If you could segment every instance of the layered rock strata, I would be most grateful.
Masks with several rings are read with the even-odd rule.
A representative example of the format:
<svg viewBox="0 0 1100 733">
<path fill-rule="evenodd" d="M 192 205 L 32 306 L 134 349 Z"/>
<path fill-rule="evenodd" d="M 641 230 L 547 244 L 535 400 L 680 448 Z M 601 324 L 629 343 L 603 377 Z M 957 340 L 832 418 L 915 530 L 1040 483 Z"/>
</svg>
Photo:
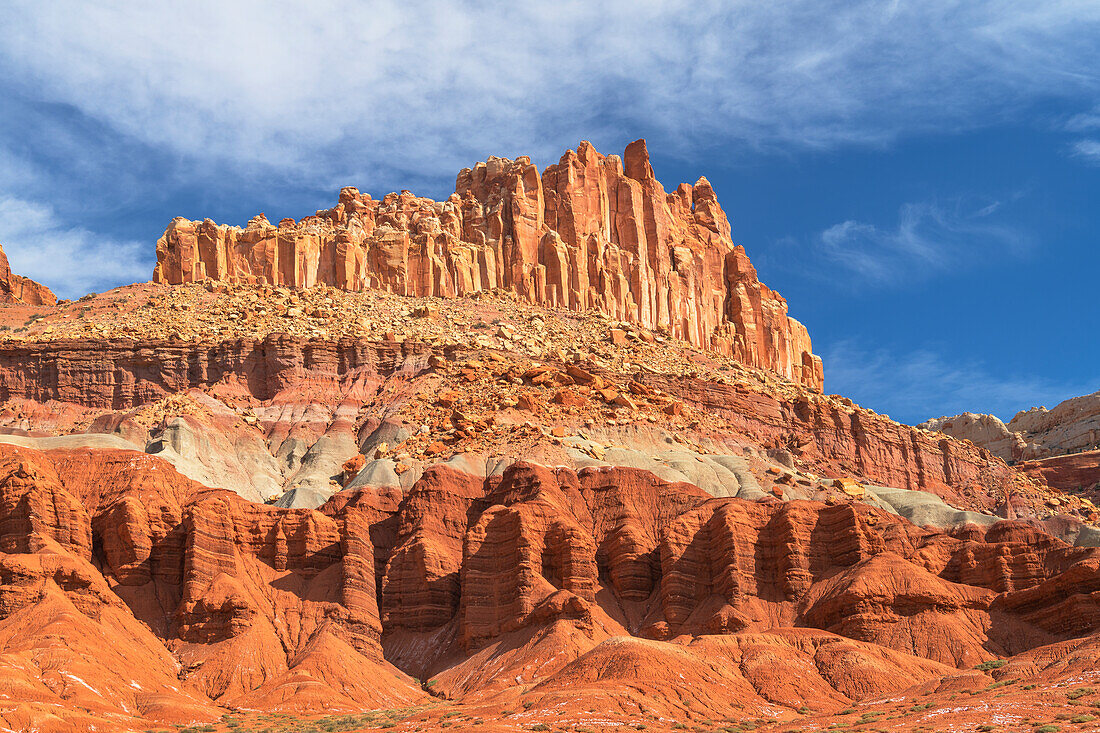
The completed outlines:
<svg viewBox="0 0 1100 733">
<path fill-rule="evenodd" d="M 675 694 L 676 676 L 629 675 L 659 693 L 666 716 L 701 706 L 708 715 L 775 714 L 774 705 L 833 710 L 910 685 L 947 677 L 981 662 L 1093 634 L 1100 625 L 1100 550 L 1070 547 L 1020 522 L 942 533 L 921 528 L 870 506 L 716 499 L 692 485 L 667 483 L 644 471 L 623 468 L 553 469 L 520 462 L 485 480 L 439 466 L 399 494 L 368 487 L 341 492 L 318 511 L 264 507 L 187 480 L 160 459 L 130 451 L 77 449 L 44 452 L 0 445 L 0 680 L 7 689 L 36 689 L 40 703 L 115 717 L 117 730 L 127 715 L 156 720 L 214 720 L 221 705 L 250 710 L 319 712 L 415 705 L 428 697 L 411 675 L 428 680 L 431 693 L 455 699 L 530 691 L 523 709 L 558 709 L 564 686 L 584 685 L 629 700 L 635 685 L 615 676 L 644 658 L 665 660 L 686 684 L 704 679 L 686 701 Z"/>
<path fill-rule="evenodd" d="M 210 279 L 305 288 L 322 283 L 349 290 L 377 288 L 403 295 L 453 297 L 499 288 L 533 303 L 576 310 L 599 309 L 612 317 L 658 330 L 820 390 L 823 382 L 821 360 L 813 354 L 806 327 L 787 315 L 787 301 L 760 282 L 742 247 L 733 244 L 729 222 L 706 178 L 667 194 L 654 175 L 644 140 L 629 144 L 623 157 L 601 155 L 586 141 L 541 173 L 527 156 L 512 160 L 494 157 L 458 174 L 454 194 L 442 203 L 403 191 L 376 200 L 354 188 L 343 188 L 336 206 L 300 220 L 285 219 L 273 226 L 261 213 L 242 228 L 176 218 L 158 243 L 154 282 L 176 284 Z"/>
<path fill-rule="evenodd" d="M 447 364 L 462 365 L 481 352 L 447 348 L 445 358 L 426 344 L 353 340 L 325 341 L 274 335 L 262 340 L 240 339 L 211 344 L 189 342 L 65 341 L 0 344 L 0 400 L 29 399 L 41 403 L 54 401 L 107 410 L 128 410 L 192 388 L 215 388 L 264 401 L 276 399 L 310 412 L 303 400 L 361 404 L 370 398 L 389 400 L 388 388 L 408 392 L 413 377 L 448 374 Z M 836 475 L 857 475 L 880 485 L 934 492 L 951 501 L 980 492 L 1002 497 L 1012 486 L 1014 471 L 982 449 L 944 437 L 937 438 L 837 400 L 806 392 L 787 397 L 748 390 L 744 386 L 645 374 L 634 379 L 632 390 L 659 390 L 697 408 L 722 424 L 726 437 L 737 434 L 758 445 L 788 453 Z M 465 369 L 459 375 L 466 384 L 483 374 L 487 389 L 504 375 Z M 567 377 L 568 371 L 599 379 L 600 370 L 562 364 L 554 372 Z M 382 384 L 393 377 L 397 383 L 385 389 Z M 532 396 L 533 406 L 546 398 Z"/>
<path fill-rule="evenodd" d="M 1067 491 L 1095 491 L 1100 485 L 1100 451 L 1093 450 L 1026 461 L 1018 465 L 1019 471 L 1040 477 L 1051 487 Z M 1090 499 L 1097 500 L 1096 495 Z"/>
</svg>

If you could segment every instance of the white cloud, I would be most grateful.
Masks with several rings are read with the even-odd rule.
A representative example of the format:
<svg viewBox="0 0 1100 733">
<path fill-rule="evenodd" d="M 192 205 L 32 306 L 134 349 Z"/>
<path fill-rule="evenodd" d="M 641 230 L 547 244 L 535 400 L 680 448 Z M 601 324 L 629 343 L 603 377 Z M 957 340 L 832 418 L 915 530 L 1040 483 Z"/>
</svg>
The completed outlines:
<svg viewBox="0 0 1100 733">
<path fill-rule="evenodd" d="M 848 396 L 860 404 L 910 424 L 917 424 L 929 418 L 959 414 L 966 411 L 994 414 L 1007 422 L 1019 411 L 1038 405 L 1050 407 L 1070 397 L 1093 392 L 1100 386 L 1100 376 L 1078 383 L 1061 384 L 1051 380 L 1027 375 L 997 375 L 979 360 L 942 355 L 932 348 L 902 352 L 866 348 L 855 341 L 843 340 L 825 348 L 823 356 L 828 391 Z"/>
<path fill-rule="evenodd" d="M 1018 230 L 990 219 L 1001 207 L 1001 201 L 986 204 L 974 209 L 957 200 L 950 207 L 934 202 L 907 203 L 900 208 L 897 226 L 884 229 L 874 224 L 849 220 L 829 227 L 820 234 L 820 254 L 872 283 L 887 284 L 929 273 L 950 271 L 975 261 L 991 252 L 1020 256 L 1028 249 L 1028 238 Z"/>
<path fill-rule="evenodd" d="M 149 271 L 81 252 L 131 251 L 133 245 L 96 236 L 115 210 L 152 208 L 159 192 L 148 180 L 189 189 L 193 199 L 283 188 L 333 191 L 350 183 L 378 193 L 407 187 L 436 197 L 448 194 L 455 170 L 490 155 L 530 154 L 543 165 L 584 137 L 609 152 L 638 136 L 649 137 L 651 148 L 701 159 L 714 150 L 831 148 L 845 144 L 884 145 L 899 135 L 974 127 L 1013 118 L 1037 100 L 1070 99 L 1091 110 L 1100 92 L 1099 4 L 1091 0 L 1056 0 L 1032 6 L 1012 0 L 796 0 L 780 3 L 739 0 L 569 0 L 559 3 L 456 3 L 398 0 L 365 3 L 346 0 L 156 3 L 7 0 L 0 13 L 0 197 L 49 212 L 49 223 L 38 233 L 0 240 L 57 289 L 77 291 L 115 276 L 145 279 Z M 862 222 L 845 222 L 829 233 L 835 258 L 869 277 L 887 281 L 905 262 L 933 263 L 942 222 L 924 212 L 913 230 L 882 231 Z M 18 160 L 29 186 L 2 174 L 4 160 Z M 56 248 L 58 268 L 80 262 L 63 274 L 44 267 L 46 247 Z M 150 258 L 153 244 L 146 240 L 136 252 Z"/>
<path fill-rule="evenodd" d="M 544 162 L 584 136 L 611 147 L 643 134 L 685 149 L 732 141 L 754 146 L 831 146 L 845 142 L 880 143 L 905 132 L 983 125 L 1042 96 L 1097 94 L 1099 4 L 1090 0 L 1046 2 L 1033 7 L 1013 0 L 798 0 L 788 3 L 611 0 L 607 2 L 520 3 L 356 2 L 339 1 L 146 3 L 15 0 L 0 10 L 0 66 L 31 97 L 66 104 L 144 143 L 203 160 L 265 168 L 336 186 L 350 176 L 385 178 L 398 186 L 415 174 L 450 178 L 454 166 L 497 154 L 531 153 Z"/>
<path fill-rule="evenodd" d="M 1094 139 L 1082 139 L 1073 144 L 1072 149 L 1075 156 L 1094 164 L 1100 164 L 1100 140 Z"/>
<path fill-rule="evenodd" d="M 1064 125 L 1064 129 L 1071 132 L 1087 132 L 1093 130 L 1100 129 L 1100 108 L 1096 108 L 1091 111 L 1074 115 L 1069 118 Z"/>
<path fill-rule="evenodd" d="M 9 260 L 13 272 L 32 278 L 50 287 L 61 297 L 75 298 L 104 287 L 113 287 L 121 282 L 145 281 L 149 278 L 152 268 L 149 258 L 152 248 L 145 243 L 122 241 L 96 235 L 84 228 L 64 226 L 50 207 L 15 198 L 0 197 L 0 242 Z"/>
</svg>

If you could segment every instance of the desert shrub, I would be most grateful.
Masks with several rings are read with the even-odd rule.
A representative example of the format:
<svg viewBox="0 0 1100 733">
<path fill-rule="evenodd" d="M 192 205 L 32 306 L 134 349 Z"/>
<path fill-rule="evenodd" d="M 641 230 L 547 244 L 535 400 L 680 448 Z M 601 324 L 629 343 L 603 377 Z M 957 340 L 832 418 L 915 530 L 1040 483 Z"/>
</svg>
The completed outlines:
<svg viewBox="0 0 1100 733">
<path fill-rule="evenodd" d="M 989 671 L 1001 668 L 1007 664 L 1007 660 L 989 660 L 975 666 L 974 669 L 981 671 Z"/>
</svg>

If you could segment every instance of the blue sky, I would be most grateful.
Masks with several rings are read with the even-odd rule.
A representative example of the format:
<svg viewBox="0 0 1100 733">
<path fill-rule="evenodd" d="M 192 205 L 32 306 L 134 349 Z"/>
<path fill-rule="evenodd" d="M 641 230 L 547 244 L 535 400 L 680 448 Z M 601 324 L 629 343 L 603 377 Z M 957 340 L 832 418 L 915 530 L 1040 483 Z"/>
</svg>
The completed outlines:
<svg viewBox="0 0 1100 733">
<path fill-rule="evenodd" d="M 1100 225 L 1100 2 L 938 2 L 575 2 L 535 4 L 383 2 L 193 2 L 189 4 L 13 2 L 0 9 L 0 239 L 14 267 L 69 297 L 149 278 L 157 236 L 175 215 L 241 224 L 261 210 L 274 220 L 330 206 L 342 184 L 379 194 L 404 188 L 441 198 L 451 192 L 456 171 L 490 155 L 530 155 L 543 166 L 585 138 L 607 153 L 645 136 L 665 187 L 708 176 L 764 281 L 784 295 L 825 359 L 826 388 L 908 423 L 968 409 L 1011 417 L 1017 410 L 1100 389 L 1098 230 Z"/>
</svg>

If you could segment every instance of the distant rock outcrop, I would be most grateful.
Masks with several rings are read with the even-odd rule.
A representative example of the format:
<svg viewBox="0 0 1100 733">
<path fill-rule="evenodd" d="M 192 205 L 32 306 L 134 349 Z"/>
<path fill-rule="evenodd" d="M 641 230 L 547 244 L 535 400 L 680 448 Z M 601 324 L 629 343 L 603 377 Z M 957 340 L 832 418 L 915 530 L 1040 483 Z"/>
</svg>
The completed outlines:
<svg viewBox="0 0 1100 733">
<path fill-rule="evenodd" d="M 1036 407 L 1018 413 L 1007 425 L 1010 430 L 1021 435 L 1027 443 L 1035 446 L 1033 457 L 1055 456 L 1100 448 L 1100 391 L 1063 401 L 1051 409 Z"/>
<path fill-rule="evenodd" d="M 929 420 L 917 427 L 942 432 L 956 438 L 969 440 L 1006 460 L 1025 460 L 1043 458 L 1100 449 L 1100 391 L 1063 401 L 1050 410 L 1041 406 L 1018 412 L 1007 424 L 993 415 L 969 413 Z"/>
<path fill-rule="evenodd" d="M 823 381 L 821 360 L 813 354 L 806 327 L 787 315 L 787 301 L 760 282 L 742 247 L 733 244 L 729 222 L 706 178 L 667 194 L 655 177 L 643 139 L 628 145 L 624 156 L 600 154 L 586 141 L 541 173 L 527 156 L 512 160 L 494 157 L 458 174 L 454 194 L 442 203 L 404 191 L 376 200 L 354 188 L 343 188 L 336 206 L 300 220 L 284 219 L 275 227 L 261 213 L 242 228 L 176 218 L 158 243 L 154 282 L 180 284 L 209 278 L 232 282 L 308 287 L 322 283 L 349 290 L 377 288 L 404 295 L 452 297 L 501 288 L 533 303 L 576 310 L 599 309 L 613 317 L 658 330 L 820 390 Z"/>
<path fill-rule="evenodd" d="M 970 441 L 1007 461 L 1020 462 L 1019 468 L 1026 473 L 1040 477 L 1052 487 L 1067 490 L 1089 489 L 1100 485 L 1100 392 L 1064 400 L 1053 408 L 1035 407 L 1019 412 L 1006 424 L 992 415 L 969 413 L 929 420 L 918 427 L 941 432 L 953 437 Z"/>
<path fill-rule="evenodd" d="M 920 428 L 935 432 L 940 432 L 962 440 L 967 440 L 988 450 L 995 455 L 1007 461 L 1015 461 L 1035 456 L 1035 446 L 1029 445 L 1020 434 L 1012 431 L 1000 419 L 993 415 L 967 412 L 955 416 L 932 419 L 920 424 Z"/>
<path fill-rule="evenodd" d="M 52 305 L 57 302 L 57 298 L 49 288 L 35 281 L 23 276 L 12 273 L 7 257 L 0 246 L 0 303 L 24 303 L 30 305 Z"/>
</svg>

